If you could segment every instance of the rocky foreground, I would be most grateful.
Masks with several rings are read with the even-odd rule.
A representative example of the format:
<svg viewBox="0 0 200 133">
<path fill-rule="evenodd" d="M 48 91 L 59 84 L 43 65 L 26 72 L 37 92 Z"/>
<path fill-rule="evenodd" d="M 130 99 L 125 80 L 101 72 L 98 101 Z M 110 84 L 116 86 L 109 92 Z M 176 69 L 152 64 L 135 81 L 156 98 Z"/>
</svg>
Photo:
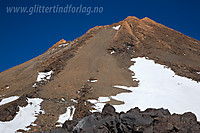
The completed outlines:
<svg viewBox="0 0 200 133">
<path fill-rule="evenodd" d="M 68 120 L 63 124 L 62 128 L 57 128 L 54 130 L 50 132 L 53 133 L 70 133 L 72 132 L 79 133 L 131 133 L 172 133 L 176 132 L 183 133 L 200 133 L 200 124 L 197 120 L 196 116 L 193 113 L 189 112 L 182 114 L 183 115 L 177 114 L 170 114 L 170 112 L 166 109 L 160 108 L 162 109 L 153 109 L 149 108 L 144 111 L 140 111 L 140 109 L 139 108 L 135 108 L 131 109 L 125 113 L 123 112 L 119 113 L 115 112 L 115 108 L 111 105 L 110 104 L 106 104 L 103 109 L 102 113 L 98 112 L 96 112 L 80 120 Z"/>
</svg>

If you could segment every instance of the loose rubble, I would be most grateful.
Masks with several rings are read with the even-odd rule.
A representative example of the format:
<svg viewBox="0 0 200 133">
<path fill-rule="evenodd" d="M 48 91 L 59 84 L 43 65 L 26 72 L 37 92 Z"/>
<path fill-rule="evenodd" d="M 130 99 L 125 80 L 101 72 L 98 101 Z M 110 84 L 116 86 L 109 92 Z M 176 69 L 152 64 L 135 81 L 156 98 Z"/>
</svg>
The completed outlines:
<svg viewBox="0 0 200 133">
<path fill-rule="evenodd" d="M 68 120 L 63 124 L 62 128 L 57 128 L 54 130 L 50 132 L 53 133 L 68 133 L 72 132 L 81 133 L 101 133 L 103 132 L 108 133 L 112 132 L 113 133 L 131 133 L 135 132 L 140 133 L 145 133 L 176 132 L 182 132 L 180 133 L 189 132 L 193 133 L 192 132 L 196 133 L 200 132 L 200 123 L 198 122 L 197 121 L 196 117 L 193 113 L 189 112 L 185 113 L 181 115 L 177 114 L 170 114 L 170 112 L 166 109 L 161 108 L 159 109 L 154 109 L 150 108 L 145 110 L 146 111 L 142 111 L 141 112 L 139 108 L 135 108 L 131 109 L 125 113 L 123 112 L 119 113 L 115 112 L 115 108 L 111 105 L 110 104 L 106 104 L 103 109 L 102 113 L 98 112 L 92 113 L 91 115 L 87 116 L 80 120 Z"/>
</svg>

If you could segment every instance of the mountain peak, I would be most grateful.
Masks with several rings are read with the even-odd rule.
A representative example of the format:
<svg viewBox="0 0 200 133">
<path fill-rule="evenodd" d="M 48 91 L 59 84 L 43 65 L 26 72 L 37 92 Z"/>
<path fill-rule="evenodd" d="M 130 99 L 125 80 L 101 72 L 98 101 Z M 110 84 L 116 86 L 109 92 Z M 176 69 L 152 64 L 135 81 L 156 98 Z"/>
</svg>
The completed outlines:
<svg viewBox="0 0 200 133">
<path fill-rule="evenodd" d="M 153 20 L 148 17 L 145 17 L 140 20 L 142 20 L 153 21 Z"/>
<path fill-rule="evenodd" d="M 117 112 L 123 111 L 127 111 L 131 108 L 137 106 L 144 110 L 148 107 L 169 107 L 169 110 L 175 110 L 171 113 L 185 112 L 189 109 L 200 118 L 199 110 L 196 106 L 200 100 L 199 96 L 200 92 L 200 84 L 195 81 L 200 81 L 200 53 L 200 41 L 188 37 L 178 32 L 156 22 L 147 17 L 140 19 L 134 16 L 130 16 L 119 22 L 111 25 L 99 26 L 90 29 L 83 35 L 71 41 L 62 39 L 56 43 L 45 53 L 31 60 L 6 71 L 0 74 L 0 106 L 0 121 L 15 120 L 14 117 L 25 118 L 18 115 L 17 111 L 20 111 L 22 106 L 34 107 L 36 105 L 44 110 L 44 114 L 40 114 L 35 117 L 35 121 L 29 123 L 23 126 L 33 123 L 37 126 L 30 125 L 30 130 L 27 132 L 39 131 L 49 131 L 63 124 L 67 120 L 74 120 L 81 119 L 94 111 L 101 111 L 103 104 L 108 103 L 115 106 Z M 103 111 L 103 116 L 108 111 L 115 113 L 114 109 L 109 105 Z M 37 100 L 37 102 L 27 103 L 26 96 L 30 100 Z M 185 102 L 192 103 L 185 106 Z M 3 126 L 11 127 L 7 123 Z M 135 111 L 141 112 L 137 108 Z M 180 103 L 176 104 L 177 99 Z M 190 114 L 196 120 L 195 116 Z M 149 98 L 148 102 L 144 101 Z M 20 129 L 16 126 L 16 130 Z M 19 99 L 15 100 L 16 96 Z M 182 129 L 178 126 L 177 129 Z"/>
<path fill-rule="evenodd" d="M 131 19 L 140 20 L 140 19 L 134 16 L 128 16 L 125 20 Z"/>
<path fill-rule="evenodd" d="M 146 21 L 156 22 L 148 17 L 145 17 L 141 19 L 138 18 L 134 16 L 129 16 L 124 19 L 125 21 L 130 20 L 134 20 L 141 21 L 139 20 Z"/>
<path fill-rule="evenodd" d="M 149 22 L 151 23 L 158 24 L 160 23 L 158 23 L 155 21 L 147 17 L 145 17 L 140 20 L 144 21 Z M 160 24 L 160 25 L 161 25 L 162 24 Z"/>
<path fill-rule="evenodd" d="M 138 22 L 139 21 L 144 21 L 156 24 L 160 24 L 156 22 L 148 17 L 143 17 L 145 18 L 140 19 L 134 16 L 128 16 L 128 17 L 123 20 L 125 21 L 129 21 L 127 22 L 132 21 L 130 22 L 134 21 Z"/>
</svg>

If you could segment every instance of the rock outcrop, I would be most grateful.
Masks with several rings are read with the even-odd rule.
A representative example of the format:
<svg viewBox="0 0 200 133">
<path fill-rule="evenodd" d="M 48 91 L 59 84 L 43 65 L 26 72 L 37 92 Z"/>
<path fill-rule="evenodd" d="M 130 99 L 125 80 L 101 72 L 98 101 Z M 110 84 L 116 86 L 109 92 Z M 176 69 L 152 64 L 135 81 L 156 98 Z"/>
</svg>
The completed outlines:
<svg viewBox="0 0 200 133">
<path fill-rule="evenodd" d="M 171 132 L 188 133 L 199 133 L 200 131 L 200 123 L 198 122 L 197 121 L 196 117 L 193 113 L 189 112 L 185 113 L 181 115 L 177 114 L 170 114 L 170 112 L 166 109 L 160 108 L 162 109 L 153 109 L 149 108 L 144 111 L 140 111 L 140 109 L 139 108 L 135 108 L 131 109 L 125 113 L 124 112 L 118 113 L 116 112 L 114 107 L 110 104 L 106 104 L 103 109 L 102 113 L 96 112 L 78 121 L 79 120 L 68 120 L 64 123 L 62 128 L 58 128 L 52 131 L 52 133 L 68 133 L 72 132 L 79 133 L 130 133 L 167 133 Z"/>
<path fill-rule="evenodd" d="M 0 106 L 0 121 L 8 121 L 13 120 L 19 110 L 19 106 L 22 107 L 26 106 L 28 104 L 26 98 L 26 96 L 24 95 L 20 96 L 22 97 L 18 97 L 20 98 L 10 103 Z"/>
</svg>

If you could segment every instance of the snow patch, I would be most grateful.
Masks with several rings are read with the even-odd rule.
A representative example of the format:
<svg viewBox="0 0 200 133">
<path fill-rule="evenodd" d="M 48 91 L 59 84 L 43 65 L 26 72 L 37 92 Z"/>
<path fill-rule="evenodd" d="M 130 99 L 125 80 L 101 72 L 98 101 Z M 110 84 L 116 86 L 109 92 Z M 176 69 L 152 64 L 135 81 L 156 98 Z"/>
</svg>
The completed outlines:
<svg viewBox="0 0 200 133">
<path fill-rule="evenodd" d="M 73 106 L 69 106 L 68 108 L 67 106 L 67 110 L 66 113 L 63 114 L 59 116 L 59 118 L 57 122 L 60 124 L 58 125 L 55 126 L 57 127 L 61 127 L 63 123 L 67 120 L 72 120 L 73 118 L 74 113 L 75 111 L 75 107 Z"/>
<path fill-rule="evenodd" d="M 93 79 L 92 80 L 88 80 L 88 82 L 94 83 L 98 81 L 99 80 Z"/>
<path fill-rule="evenodd" d="M 10 96 L 12 97 L 5 98 L 1 100 L 0 105 L 0 106 L 11 102 L 16 100 L 20 97 L 18 96 Z"/>
<path fill-rule="evenodd" d="M 77 100 L 71 99 L 72 102 L 77 103 L 79 102 Z"/>
<path fill-rule="evenodd" d="M 37 124 L 31 123 L 31 126 L 37 126 Z"/>
<path fill-rule="evenodd" d="M 51 76 L 53 73 L 52 69 L 51 71 L 47 72 L 38 72 L 38 76 L 36 82 L 36 83 L 34 83 L 32 87 L 35 87 L 33 88 L 37 87 L 37 83 L 39 82 L 50 80 Z"/>
<path fill-rule="evenodd" d="M 106 102 L 110 101 L 110 98 L 108 97 L 99 97 L 98 100 L 92 99 L 86 100 L 89 102 L 95 105 L 94 107 L 93 105 L 94 110 L 89 110 L 92 112 L 101 112 L 102 110 L 102 109 L 106 103 Z"/>
<path fill-rule="evenodd" d="M 37 87 L 37 84 L 35 82 L 32 87 Z"/>
<path fill-rule="evenodd" d="M 38 75 L 36 82 L 37 80 L 37 82 L 49 80 L 51 78 L 51 74 L 53 74 L 53 71 L 52 70 L 48 72 L 39 72 Z"/>
<path fill-rule="evenodd" d="M 132 91 L 133 92 L 121 93 L 115 96 L 111 96 L 111 98 L 120 101 L 124 101 L 124 104 L 118 105 L 113 105 L 116 109 L 117 112 L 126 111 L 130 110 L 131 108 L 138 107 L 142 110 L 149 108 L 164 108 L 168 109 L 172 113 L 178 113 L 182 114 L 185 112 L 192 112 L 196 115 L 198 120 L 200 120 L 200 108 L 199 103 L 200 99 L 199 94 L 200 96 L 200 83 L 187 78 L 176 75 L 171 69 L 163 65 L 157 64 L 154 62 L 155 61 L 140 57 L 131 59 L 131 61 L 135 61 L 134 65 L 132 65 L 129 69 L 134 72 L 131 77 L 139 81 L 139 87 L 130 87 L 118 85 L 112 87 L 120 88 Z M 104 106 L 106 102 L 110 101 L 110 98 L 106 97 L 99 97 L 99 100 L 87 100 L 92 103 L 93 103 L 96 110 L 92 110 L 92 112 L 98 111 L 100 112 Z"/>
<path fill-rule="evenodd" d="M 119 30 L 119 29 L 121 25 L 117 25 L 119 26 L 113 26 L 114 31 L 115 30 Z"/>
<path fill-rule="evenodd" d="M 44 112 L 45 111 L 41 110 L 40 104 L 43 100 L 39 98 L 28 98 L 28 105 L 25 107 L 18 107 L 20 108 L 19 111 L 13 120 L 6 122 L 1 122 L 0 120 L 0 132 L 3 133 L 10 133 L 15 132 L 19 129 L 23 129 L 23 130 L 27 131 L 31 128 L 25 128 L 31 124 L 35 126 L 33 123 L 37 118 L 37 115 Z"/>
<path fill-rule="evenodd" d="M 109 53 L 112 54 L 116 53 L 114 50 Z"/>
<path fill-rule="evenodd" d="M 64 47 L 70 44 L 68 43 L 64 44 L 62 44 L 57 47 Z"/>
<path fill-rule="evenodd" d="M 94 78 L 89 78 L 91 79 L 87 80 L 87 82 L 94 83 L 98 81 L 98 80 Z"/>
<path fill-rule="evenodd" d="M 197 72 L 197 74 L 200 74 L 200 72 Z"/>
<path fill-rule="evenodd" d="M 122 93 L 111 97 L 117 100 L 123 101 L 126 103 L 122 105 L 114 105 L 114 106 L 118 112 L 123 111 L 127 111 L 131 108 L 138 107 L 142 110 L 149 108 L 162 108 L 160 107 L 167 108 L 172 113 L 182 113 L 190 111 L 197 115 L 198 120 L 200 120 L 200 108 L 199 103 L 200 99 L 199 94 L 200 96 L 200 84 L 190 79 L 183 77 L 177 76 L 171 69 L 167 68 L 163 65 L 157 64 L 152 60 L 148 60 L 144 58 L 134 58 L 130 61 L 136 61 L 136 63 L 129 68 L 136 75 L 131 77 L 139 80 L 139 86 L 137 87 L 115 86 L 114 87 L 130 90 L 133 92 L 129 93 Z"/>
</svg>

